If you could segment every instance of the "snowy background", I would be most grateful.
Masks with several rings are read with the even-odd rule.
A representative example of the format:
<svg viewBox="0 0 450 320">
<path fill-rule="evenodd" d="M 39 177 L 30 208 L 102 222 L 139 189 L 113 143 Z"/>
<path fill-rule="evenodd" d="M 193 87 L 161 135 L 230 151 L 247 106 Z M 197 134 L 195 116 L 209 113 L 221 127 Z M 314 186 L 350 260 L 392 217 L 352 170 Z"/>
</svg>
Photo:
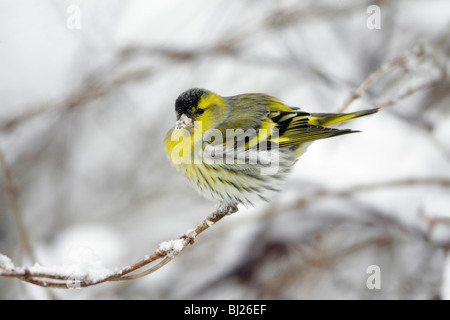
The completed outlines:
<svg viewBox="0 0 450 320">
<path fill-rule="evenodd" d="M 174 101 L 181 92 L 192 87 L 203 87 L 225 96 L 249 92 L 265 92 L 310 112 L 337 112 L 365 78 L 396 57 L 408 56 L 372 84 L 345 110 L 354 111 L 390 101 L 389 106 L 374 115 L 348 122 L 343 126 L 363 132 L 316 142 L 300 160 L 279 197 L 228 217 L 204 233 L 169 264 L 147 277 L 132 281 L 107 283 L 79 290 L 45 289 L 10 278 L 0 278 L 0 298 L 5 299 L 376 299 L 450 299 L 450 2 L 445 0 L 385 1 L 208 1 L 204 0 L 184 1 L 36 1 L 0 0 L 0 150 L 3 158 L 0 179 L 0 253 L 9 257 L 16 265 L 65 266 L 118 269 L 136 262 L 156 250 L 161 242 L 176 238 L 197 225 L 216 205 L 200 197 L 167 161 L 162 143 L 166 133 L 175 122 Z M 367 8 L 374 3 L 381 9 L 381 29 L 369 29 Z M 379 266 L 381 289 L 370 289 L 367 285 L 372 265 Z M 17 204 L 22 214 L 24 233 L 17 218 Z M 4 175 L 10 171 L 10 182 Z"/>
</svg>

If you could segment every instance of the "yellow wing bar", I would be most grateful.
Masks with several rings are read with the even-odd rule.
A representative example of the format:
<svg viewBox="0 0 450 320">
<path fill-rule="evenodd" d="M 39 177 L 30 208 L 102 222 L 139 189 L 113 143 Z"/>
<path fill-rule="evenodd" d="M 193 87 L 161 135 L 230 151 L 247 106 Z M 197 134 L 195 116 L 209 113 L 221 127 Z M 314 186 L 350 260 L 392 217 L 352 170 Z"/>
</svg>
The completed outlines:
<svg viewBox="0 0 450 320">
<path fill-rule="evenodd" d="M 274 136 L 268 138 L 270 142 L 278 144 L 279 147 L 283 147 L 300 144 L 326 138 L 349 133 L 358 132 L 353 130 L 348 129 L 326 128 L 327 126 L 350 120 L 356 118 L 377 112 L 378 108 L 351 113 L 341 114 L 321 113 L 311 114 L 303 112 L 271 112 L 263 122 L 271 122 L 276 124 L 275 129 L 278 129 L 278 137 Z"/>
</svg>

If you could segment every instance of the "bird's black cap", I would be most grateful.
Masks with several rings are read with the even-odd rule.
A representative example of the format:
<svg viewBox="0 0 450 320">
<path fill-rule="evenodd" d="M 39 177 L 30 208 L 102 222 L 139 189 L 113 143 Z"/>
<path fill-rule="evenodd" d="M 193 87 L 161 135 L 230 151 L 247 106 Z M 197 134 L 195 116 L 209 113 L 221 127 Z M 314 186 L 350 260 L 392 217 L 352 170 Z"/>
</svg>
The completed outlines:
<svg viewBox="0 0 450 320">
<path fill-rule="evenodd" d="M 193 108 L 199 104 L 201 98 L 206 92 L 206 90 L 197 88 L 192 88 L 180 94 L 175 103 L 175 109 L 178 115 L 187 114 L 189 114 Z"/>
</svg>

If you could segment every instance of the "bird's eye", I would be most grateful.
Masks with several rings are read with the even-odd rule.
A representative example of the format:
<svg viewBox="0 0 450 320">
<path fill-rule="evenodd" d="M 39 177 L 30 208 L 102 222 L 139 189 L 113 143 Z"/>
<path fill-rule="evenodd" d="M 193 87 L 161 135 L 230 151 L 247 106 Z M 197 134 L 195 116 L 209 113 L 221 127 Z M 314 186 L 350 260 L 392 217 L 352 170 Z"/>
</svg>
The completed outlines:
<svg viewBox="0 0 450 320">
<path fill-rule="evenodd" d="M 205 110 L 203 109 L 197 109 L 196 114 L 201 115 L 203 114 Z"/>
</svg>

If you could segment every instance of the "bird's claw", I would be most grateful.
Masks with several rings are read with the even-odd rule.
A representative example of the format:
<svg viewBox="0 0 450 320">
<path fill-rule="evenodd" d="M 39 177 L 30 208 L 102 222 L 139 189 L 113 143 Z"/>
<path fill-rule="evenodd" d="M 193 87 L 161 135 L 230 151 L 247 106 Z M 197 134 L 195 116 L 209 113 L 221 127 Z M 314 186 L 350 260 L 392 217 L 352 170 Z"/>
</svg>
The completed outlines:
<svg viewBox="0 0 450 320">
<path fill-rule="evenodd" d="M 225 204 L 218 204 L 216 208 L 216 212 L 221 215 L 230 215 L 238 211 L 238 208 L 236 204 L 231 205 Z"/>
</svg>

